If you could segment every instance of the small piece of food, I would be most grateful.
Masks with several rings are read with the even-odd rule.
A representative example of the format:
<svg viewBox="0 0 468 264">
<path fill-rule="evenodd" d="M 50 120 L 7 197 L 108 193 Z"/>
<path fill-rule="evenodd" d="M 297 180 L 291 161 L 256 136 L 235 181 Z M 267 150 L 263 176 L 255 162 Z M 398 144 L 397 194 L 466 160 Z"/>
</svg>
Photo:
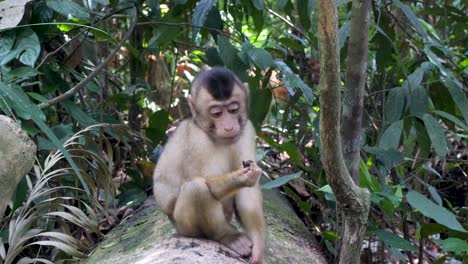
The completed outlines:
<svg viewBox="0 0 468 264">
<path fill-rule="evenodd" d="M 251 166 L 250 165 L 254 163 L 252 160 L 245 160 L 247 161 L 242 161 L 243 168 L 247 168 Z"/>
</svg>

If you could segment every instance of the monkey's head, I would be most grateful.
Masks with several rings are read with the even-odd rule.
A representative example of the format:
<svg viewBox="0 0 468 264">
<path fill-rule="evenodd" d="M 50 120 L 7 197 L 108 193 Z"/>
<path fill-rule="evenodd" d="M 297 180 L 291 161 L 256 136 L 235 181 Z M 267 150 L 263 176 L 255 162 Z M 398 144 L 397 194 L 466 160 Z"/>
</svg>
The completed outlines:
<svg viewBox="0 0 468 264">
<path fill-rule="evenodd" d="M 224 68 L 218 67 L 213 67 L 211 69 L 201 72 L 194 80 L 191 86 L 190 94 L 188 98 L 189 104 L 194 122 L 213 140 L 218 143 L 232 144 L 238 140 L 248 119 L 248 90 L 236 76 L 230 71 Z"/>
</svg>

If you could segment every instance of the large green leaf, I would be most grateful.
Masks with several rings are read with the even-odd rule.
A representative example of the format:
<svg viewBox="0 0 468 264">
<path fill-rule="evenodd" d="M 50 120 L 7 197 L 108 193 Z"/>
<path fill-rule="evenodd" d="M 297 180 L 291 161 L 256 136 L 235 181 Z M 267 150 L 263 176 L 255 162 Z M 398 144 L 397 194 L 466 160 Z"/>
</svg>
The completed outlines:
<svg viewBox="0 0 468 264">
<path fill-rule="evenodd" d="M 434 148 L 438 156 L 442 158 L 446 156 L 448 152 L 447 140 L 445 134 L 444 135 L 444 130 L 439 123 L 435 118 L 428 114 L 425 114 L 422 118 L 428 134 L 430 138 L 432 147 Z"/>
<path fill-rule="evenodd" d="M 382 149 L 398 149 L 404 122 L 402 121 L 404 120 L 400 120 L 396 122 L 395 122 L 388 127 L 383 134 L 379 141 L 379 147 Z"/>
<path fill-rule="evenodd" d="M 166 131 L 170 121 L 168 112 L 164 110 L 160 110 L 152 114 L 149 120 L 149 126 L 146 130 L 146 135 L 153 143 L 157 144 L 161 142 L 166 140 Z"/>
<path fill-rule="evenodd" d="M 423 86 L 419 85 L 417 86 L 409 89 L 411 95 L 410 97 L 410 101 L 409 105 L 411 114 L 415 116 L 420 116 L 428 112 L 429 108 L 429 98 L 426 91 Z"/>
<path fill-rule="evenodd" d="M 90 16 L 86 9 L 71 0 L 46 0 L 46 3 L 48 7 L 61 14 L 66 17 L 70 20 L 74 18 L 76 19 L 83 20 L 89 20 Z"/>
<path fill-rule="evenodd" d="M 265 70 L 273 65 L 273 59 L 270 53 L 265 50 L 261 48 L 254 47 L 251 43 L 247 42 L 246 42 L 242 45 L 242 49 L 239 53 L 239 57 L 243 60 L 244 63 L 249 64 L 251 62 L 260 68 L 260 69 Z"/>
<path fill-rule="evenodd" d="M 201 0 L 196 5 L 192 19 L 192 24 L 194 25 L 193 32 L 193 39 L 195 39 L 200 29 L 205 23 L 208 14 L 214 6 L 218 1 L 216 0 Z"/>
<path fill-rule="evenodd" d="M 396 6 L 401 9 L 410 22 L 414 27 L 419 34 L 425 39 L 429 38 L 428 37 L 426 30 L 423 27 L 419 21 L 418 17 L 414 14 L 412 10 L 406 5 L 402 3 L 398 0 L 394 0 L 393 2 L 395 5 Z"/>
<path fill-rule="evenodd" d="M 443 251 L 462 252 L 467 252 L 468 250 L 468 242 L 459 238 L 455 238 L 451 237 L 444 240 L 435 240 L 435 242 L 443 246 Z"/>
<path fill-rule="evenodd" d="M 315 96 L 313 95 L 312 88 L 310 87 L 305 83 L 295 74 L 292 71 L 283 61 L 279 60 L 274 60 L 274 63 L 277 68 L 281 70 L 283 77 L 281 80 L 283 82 L 290 93 L 290 94 L 294 94 L 294 90 L 295 88 L 299 88 L 301 90 L 306 101 L 309 105 L 312 105 L 315 99 Z"/>
<path fill-rule="evenodd" d="M 250 111 L 249 115 L 252 122 L 257 129 L 260 129 L 261 125 L 269 111 L 272 98 L 272 94 L 270 89 L 259 89 L 258 85 L 259 83 L 256 78 L 249 78 L 249 86 L 251 102 L 250 103 Z"/>
<path fill-rule="evenodd" d="M 408 241 L 393 233 L 391 233 L 385 230 L 377 230 L 375 233 L 386 245 L 392 248 L 400 249 L 408 251 L 414 251 L 415 247 Z"/>
<path fill-rule="evenodd" d="M 272 181 L 262 185 L 261 188 L 264 189 L 271 189 L 279 187 L 285 184 L 291 180 L 301 177 L 302 173 L 302 171 L 300 171 L 293 174 L 285 176 L 282 176 Z"/>
<path fill-rule="evenodd" d="M 40 51 L 40 43 L 38 38 L 36 34 L 32 29 L 28 28 L 21 28 L 16 33 L 16 38 L 15 43 L 11 50 L 6 52 L 5 56 L 0 56 L 0 66 L 4 65 L 12 60 L 12 59 L 17 58 L 21 62 L 26 65 L 33 67 L 39 55 Z M 4 40 L 7 42 L 9 40 Z"/>
<path fill-rule="evenodd" d="M 389 92 L 386 103 L 386 110 L 385 108 L 387 121 L 390 123 L 394 123 L 400 119 L 404 109 L 405 103 L 405 99 L 404 92 L 403 88 L 399 87 L 395 87 Z"/>
<path fill-rule="evenodd" d="M 467 232 L 463 227 L 458 221 L 453 213 L 449 211 L 445 208 L 434 203 L 427 198 L 423 195 L 415 191 L 411 191 L 407 194 L 406 198 L 408 202 L 413 208 L 418 210 L 422 214 L 427 217 L 432 219 L 438 223 L 448 227 L 449 228 L 462 232 Z"/>
<path fill-rule="evenodd" d="M 16 31 L 14 30 L 7 30 L 9 31 L 0 32 L 0 58 L 2 58 L 8 54 L 10 52 L 14 45 L 16 37 Z"/>
</svg>

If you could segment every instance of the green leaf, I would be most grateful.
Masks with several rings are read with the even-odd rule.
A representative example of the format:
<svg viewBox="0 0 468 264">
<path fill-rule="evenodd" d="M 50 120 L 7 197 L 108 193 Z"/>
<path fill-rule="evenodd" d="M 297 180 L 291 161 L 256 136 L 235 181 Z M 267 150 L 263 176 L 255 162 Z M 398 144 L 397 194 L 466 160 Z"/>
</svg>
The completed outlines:
<svg viewBox="0 0 468 264">
<path fill-rule="evenodd" d="M 400 121 L 395 122 L 388 127 L 383 134 L 379 141 L 379 148 L 384 149 L 398 149 L 401 136 L 403 128 L 403 124 L 404 124 L 403 120 L 398 120 Z"/>
<path fill-rule="evenodd" d="M 256 9 L 261 10 L 263 10 L 265 7 L 264 0 L 251 0 Z"/>
<path fill-rule="evenodd" d="M 247 66 L 241 59 L 238 55 L 239 51 L 229 42 L 229 40 L 219 35 L 217 39 L 218 46 L 219 48 L 219 52 L 223 61 L 226 66 L 230 69 L 238 76 L 241 81 L 247 81 L 248 77 L 246 72 L 248 68 Z"/>
<path fill-rule="evenodd" d="M 462 129 L 466 131 L 468 131 L 468 126 L 461 121 L 461 120 L 450 114 L 446 112 L 442 111 L 434 110 L 433 112 L 446 119 L 451 121 L 457 125 Z"/>
<path fill-rule="evenodd" d="M 220 31 L 221 33 L 223 29 L 223 21 L 221 17 L 220 12 L 217 8 L 212 8 L 207 16 L 205 23 L 206 28 L 210 28 L 209 31 L 212 35 L 215 39 L 216 38 Z"/>
<path fill-rule="evenodd" d="M 224 63 L 217 49 L 213 47 L 211 47 L 207 49 L 205 53 L 207 62 L 206 63 L 210 66 L 224 66 Z"/>
<path fill-rule="evenodd" d="M 418 18 L 412 11 L 409 7 L 402 3 L 398 0 L 393 1 L 394 5 L 401 9 L 410 22 L 415 28 L 418 33 L 425 39 L 429 38 L 428 37 L 427 33 L 420 23 Z"/>
<path fill-rule="evenodd" d="M 309 0 L 298 0 L 297 2 L 296 0 L 297 6 L 297 14 L 298 12 L 300 22 L 302 26 L 302 29 L 306 32 L 310 29 L 311 25 L 311 15 L 309 6 L 310 2 Z"/>
<path fill-rule="evenodd" d="M 14 45 L 16 37 L 16 31 L 14 30 L 7 30 L 9 31 L 0 32 L 0 58 L 4 57 L 5 56 L 10 52 Z"/>
<path fill-rule="evenodd" d="M 389 92 L 388 97 L 386 103 L 386 117 L 388 122 L 393 123 L 400 119 L 404 109 L 405 103 L 404 89 L 400 87 L 395 87 Z"/>
<path fill-rule="evenodd" d="M 401 249 L 403 250 L 410 251 L 414 251 L 415 247 L 408 241 L 395 234 L 389 232 L 385 230 L 377 230 L 375 233 L 385 244 L 391 248 Z"/>
<path fill-rule="evenodd" d="M 243 63 L 249 64 L 249 61 L 251 61 L 262 70 L 265 70 L 273 65 L 273 59 L 270 53 L 265 50 L 261 48 L 257 48 L 248 42 L 247 42 L 242 45 L 241 53 L 240 51 L 239 53 L 239 57 L 245 62 Z"/>
<path fill-rule="evenodd" d="M 257 129 L 260 129 L 262 123 L 269 111 L 272 98 L 272 94 L 270 89 L 260 89 L 257 87 L 259 82 L 254 78 L 249 78 L 249 88 L 251 97 L 250 104 L 250 111 L 249 116 L 252 122 Z"/>
<path fill-rule="evenodd" d="M 458 221 L 453 213 L 449 211 L 445 208 L 434 203 L 427 198 L 423 195 L 419 193 L 414 191 L 409 191 L 406 197 L 408 202 L 413 208 L 418 210 L 422 214 L 427 217 L 432 219 L 438 223 L 448 227 L 448 228 L 462 232 L 467 233 L 467 232 L 463 227 Z"/>
<path fill-rule="evenodd" d="M 283 142 L 285 143 L 280 144 L 279 149 L 280 147 L 280 150 L 286 151 L 286 152 L 289 156 L 296 164 L 301 165 L 302 165 L 301 156 L 300 152 L 296 145 L 291 142 Z"/>
<path fill-rule="evenodd" d="M 361 159 L 359 164 L 360 172 L 360 183 L 362 187 L 366 187 L 373 192 L 380 192 L 381 188 L 379 183 L 376 177 L 370 173 L 364 161 Z"/>
<path fill-rule="evenodd" d="M 291 95 L 294 95 L 294 88 L 298 88 L 301 90 L 306 101 L 309 105 L 312 105 L 315 99 L 315 96 L 313 95 L 312 88 L 311 88 L 306 84 L 295 74 L 292 71 L 282 60 L 274 60 L 274 63 L 276 67 L 280 70 L 283 76 L 281 80 L 285 85 Z"/>
<path fill-rule="evenodd" d="M 463 85 L 461 84 L 456 80 L 449 79 L 445 79 L 443 82 L 444 84 L 448 89 L 451 95 L 453 100 L 454 100 L 461 112 L 465 120 L 465 122 L 468 126 L 468 100 L 466 96 L 466 91 L 464 94 L 463 89 Z"/>
<path fill-rule="evenodd" d="M 424 123 L 428 134 L 430 138 L 432 147 L 434 148 L 436 152 L 439 157 L 443 158 L 447 155 L 449 150 L 448 149 L 446 137 L 443 129 L 435 118 L 428 114 L 425 114 L 422 118 L 422 119 Z"/>
<path fill-rule="evenodd" d="M 299 171 L 299 172 L 289 175 L 286 176 L 282 176 L 272 181 L 262 185 L 261 188 L 264 189 L 271 189 L 279 187 L 285 184 L 291 180 L 301 177 L 302 173 L 302 171 Z"/>
<path fill-rule="evenodd" d="M 89 20 L 90 16 L 86 9 L 71 0 L 47 0 L 46 2 L 47 6 L 57 12 L 64 16 L 69 20 L 71 20 L 74 18 L 81 20 Z"/>
<path fill-rule="evenodd" d="M 194 25 L 193 30 L 193 39 L 195 39 L 197 34 L 199 33 L 200 29 L 205 23 L 208 14 L 214 6 L 218 1 L 216 0 L 202 0 L 197 3 L 197 4 L 194 11 L 192 19 L 192 24 Z"/>
<path fill-rule="evenodd" d="M 412 114 L 416 116 L 420 116 L 428 112 L 429 100 L 429 98 L 425 89 L 425 88 L 420 85 L 417 86 L 409 89 L 410 93 L 410 105 L 409 103 L 411 115 Z"/>
<path fill-rule="evenodd" d="M 28 28 L 22 28 L 17 31 L 16 35 L 16 39 L 15 43 L 13 47 L 5 56 L 1 56 L 0 62 L 0 66 L 4 65 L 11 61 L 12 59 L 17 58 L 21 62 L 26 65 L 33 67 L 39 55 L 40 51 L 40 43 L 38 38 L 36 34 L 32 29 Z"/>
<path fill-rule="evenodd" d="M 69 100 L 68 100 L 61 102 L 64 107 L 66 111 L 72 118 L 78 122 L 78 124 L 81 128 L 85 128 L 92 125 L 99 123 L 83 111 L 78 105 L 73 102 Z"/>
<path fill-rule="evenodd" d="M 20 86 L 14 85 L 10 85 L 8 86 L 0 82 L 0 96 L 4 98 L 9 106 L 22 118 L 28 120 L 32 119 L 33 114 L 42 120 L 45 120 L 46 118 L 44 114 L 36 105 L 32 103 L 28 97 L 24 92 Z"/>
<path fill-rule="evenodd" d="M 165 132 L 166 132 L 168 126 L 170 121 L 169 118 L 169 113 L 163 109 L 152 114 L 149 120 L 149 127 L 144 131 L 146 131 L 146 135 L 153 143 L 157 144 L 161 142 L 166 140 L 167 137 Z"/>
<path fill-rule="evenodd" d="M 443 247 L 443 251 L 446 252 L 446 251 L 457 252 L 464 252 L 468 251 L 468 242 L 464 240 L 457 238 L 448 238 L 444 240 L 435 240 L 435 242 L 439 244 Z"/>
<path fill-rule="evenodd" d="M 421 225 L 421 228 L 420 233 L 421 237 L 427 237 L 434 234 L 442 233 L 447 231 L 449 229 L 445 226 L 437 223 L 425 223 Z"/>
<path fill-rule="evenodd" d="M 404 154 L 393 148 L 388 149 L 384 149 L 372 147 L 365 147 L 364 149 L 368 152 L 372 154 L 376 155 L 377 160 L 379 160 L 387 169 L 391 169 L 399 164 L 399 162 L 403 160 L 404 158 Z"/>
</svg>

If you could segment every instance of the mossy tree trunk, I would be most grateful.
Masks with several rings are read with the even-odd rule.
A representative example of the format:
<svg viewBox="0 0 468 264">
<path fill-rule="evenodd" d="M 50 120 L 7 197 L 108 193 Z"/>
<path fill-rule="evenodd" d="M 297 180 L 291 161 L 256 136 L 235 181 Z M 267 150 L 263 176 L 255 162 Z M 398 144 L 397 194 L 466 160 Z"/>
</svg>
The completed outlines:
<svg viewBox="0 0 468 264">
<path fill-rule="evenodd" d="M 320 56 L 320 138 L 322 146 L 322 160 L 328 181 L 335 195 L 338 209 L 337 214 L 343 229 L 339 249 L 336 256 L 336 263 L 359 263 L 361 248 L 364 232 L 366 230 L 368 214 L 370 205 L 370 196 L 367 190 L 360 188 L 353 181 L 343 158 L 340 131 L 340 108 L 335 106 L 341 105 L 339 87 L 340 89 L 340 72 L 338 40 L 337 36 L 338 28 L 337 9 L 335 1 L 323 0 L 317 0 L 318 20 L 318 33 Z"/>
</svg>

